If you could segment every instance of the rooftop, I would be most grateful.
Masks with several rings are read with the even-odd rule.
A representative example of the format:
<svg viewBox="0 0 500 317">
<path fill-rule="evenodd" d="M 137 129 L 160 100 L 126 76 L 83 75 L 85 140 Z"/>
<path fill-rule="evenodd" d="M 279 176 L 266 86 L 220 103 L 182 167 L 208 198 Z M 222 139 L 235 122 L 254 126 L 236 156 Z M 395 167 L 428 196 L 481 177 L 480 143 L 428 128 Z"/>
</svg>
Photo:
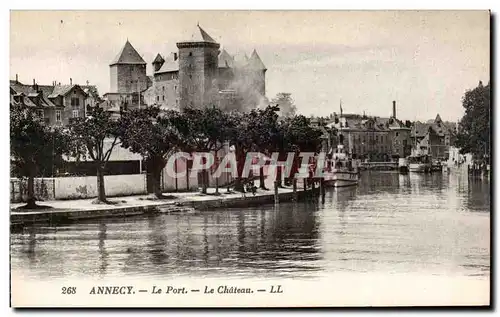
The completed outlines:
<svg viewBox="0 0 500 317">
<path fill-rule="evenodd" d="M 115 58 L 111 63 L 110 66 L 118 64 L 125 64 L 146 65 L 146 62 L 144 60 L 135 49 L 128 40 L 127 40 L 125 44 L 121 50 Z"/>
</svg>

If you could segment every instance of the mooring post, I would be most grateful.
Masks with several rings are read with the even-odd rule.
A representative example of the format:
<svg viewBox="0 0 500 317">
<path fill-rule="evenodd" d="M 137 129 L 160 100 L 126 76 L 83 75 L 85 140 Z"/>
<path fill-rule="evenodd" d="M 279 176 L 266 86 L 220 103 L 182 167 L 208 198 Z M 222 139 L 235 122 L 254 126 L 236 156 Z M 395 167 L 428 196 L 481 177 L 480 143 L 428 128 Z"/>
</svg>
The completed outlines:
<svg viewBox="0 0 500 317">
<path fill-rule="evenodd" d="M 294 177 L 293 180 L 293 199 L 294 201 L 298 201 L 297 188 L 297 178 Z"/>
</svg>

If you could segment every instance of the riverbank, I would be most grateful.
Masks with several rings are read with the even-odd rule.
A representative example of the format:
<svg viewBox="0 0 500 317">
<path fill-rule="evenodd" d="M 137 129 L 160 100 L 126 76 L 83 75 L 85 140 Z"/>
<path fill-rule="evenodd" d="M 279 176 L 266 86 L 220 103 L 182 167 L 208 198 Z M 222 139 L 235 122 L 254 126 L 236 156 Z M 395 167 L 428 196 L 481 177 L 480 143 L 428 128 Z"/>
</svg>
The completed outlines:
<svg viewBox="0 0 500 317">
<path fill-rule="evenodd" d="M 227 193 L 226 188 L 219 188 L 219 195 L 215 195 L 215 188 L 208 188 L 206 195 L 199 192 L 165 193 L 170 198 L 162 200 L 148 200 L 149 196 L 143 195 L 109 198 L 110 204 L 93 204 L 93 199 L 66 200 L 37 202 L 38 204 L 47 208 L 33 209 L 18 209 L 24 203 L 17 203 L 11 204 L 10 217 L 10 223 L 14 226 L 21 226 L 34 223 L 61 223 L 72 222 L 76 220 L 115 217 L 124 217 L 147 214 L 162 213 L 193 213 L 220 208 L 243 207 L 274 203 L 275 197 L 270 183 L 266 181 L 267 191 L 260 189 L 254 194 L 250 193 L 243 194 L 237 192 Z M 278 188 L 278 197 L 280 202 L 290 201 L 294 199 L 293 188 Z M 312 193 L 312 189 L 308 188 L 305 192 L 303 185 L 299 183 L 297 187 L 297 199 L 303 199 Z"/>
</svg>

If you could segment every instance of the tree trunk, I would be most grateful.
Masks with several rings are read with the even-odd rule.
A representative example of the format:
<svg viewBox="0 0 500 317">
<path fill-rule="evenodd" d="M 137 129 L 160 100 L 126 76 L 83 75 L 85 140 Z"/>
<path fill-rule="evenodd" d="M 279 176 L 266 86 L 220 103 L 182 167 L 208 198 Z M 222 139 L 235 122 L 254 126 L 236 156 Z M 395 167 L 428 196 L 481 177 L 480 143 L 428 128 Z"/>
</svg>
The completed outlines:
<svg viewBox="0 0 500 317">
<path fill-rule="evenodd" d="M 236 164 L 237 166 L 237 174 L 234 185 L 234 190 L 240 192 L 245 192 L 242 180 L 244 166 L 246 157 L 245 156 L 245 152 L 244 154 L 241 150 L 239 151 L 237 150 Z"/>
<path fill-rule="evenodd" d="M 282 181 L 282 166 L 277 166 L 277 170 L 276 177 L 277 186 L 280 188 L 283 188 Z"/>
<path fill-rule="evenodd" d="M 25 207 L 25 208 L 29 209 L 33 209 L 37 207 L 36 202 L 34 191 L 34 177 L 33 173 L 30 173 L 29 177 L 28 175 L 27 190 L 27 203 Z"/>
<path fill-rule="evenodd" d="M 202 192 L 203 194 L 207 194 L 208 180 L 208 172 L 205 168 L 203 171 L 202 169 L 202 175 L 201 173 L 202 179 Z"/>
<path fill-rule="evenodd" d="M 260 183 L 259 188 L 263 189 L 264 190 L 269 190 L 269 189 L 265 187 L 265 183 L 264 168 L 263 166 L 260 166 L 259 175 L 259 181 Z"/>
<path fill-rule="evenodd" d="M 104 172 L 103 167 L 99 164 L 97 167 L 97 183 L 98 195 L 96 201 L 98 203 L 107 203 L 107 201 L 105 193 L 104 176 Z"/>
<path fill-rule="evenodd" d="M 152 179 L 153 193 L 155 197 L 159 199 L 163 198 L 163 196 L 161 186 L 161 167 L 160 169 L 157 165 L 153 171 Z"/>
</svg>

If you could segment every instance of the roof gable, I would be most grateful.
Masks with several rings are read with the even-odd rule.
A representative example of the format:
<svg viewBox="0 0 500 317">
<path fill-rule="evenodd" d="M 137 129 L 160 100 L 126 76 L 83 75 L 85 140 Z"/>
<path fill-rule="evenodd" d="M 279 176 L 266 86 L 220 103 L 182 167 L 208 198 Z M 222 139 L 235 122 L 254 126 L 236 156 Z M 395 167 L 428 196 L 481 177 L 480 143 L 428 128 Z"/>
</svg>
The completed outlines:
<svg viewBox="0 0 500 317">
<path fill-rule="evenodd" d="M 216 41 L 204 30 L 198 24 L 197 27 L 191 37 L 191 41 L 194 42 L 203 42 L 216 43 Z"/>
<path fill-rule="evenodd" d="M 248 61 L 247 67 L 251 69 L 262 70 L 266 70 L 266 68 L 256 51 L 255 49 L 254 49 Z"/>
<path fill-rule="evenodd" d="M 218 67 L 223 68 L 230 68 L 234 67 L 234 61 L 233 59 L 226 50 L 223 49 L 218 59 Z"/>
</svg>

